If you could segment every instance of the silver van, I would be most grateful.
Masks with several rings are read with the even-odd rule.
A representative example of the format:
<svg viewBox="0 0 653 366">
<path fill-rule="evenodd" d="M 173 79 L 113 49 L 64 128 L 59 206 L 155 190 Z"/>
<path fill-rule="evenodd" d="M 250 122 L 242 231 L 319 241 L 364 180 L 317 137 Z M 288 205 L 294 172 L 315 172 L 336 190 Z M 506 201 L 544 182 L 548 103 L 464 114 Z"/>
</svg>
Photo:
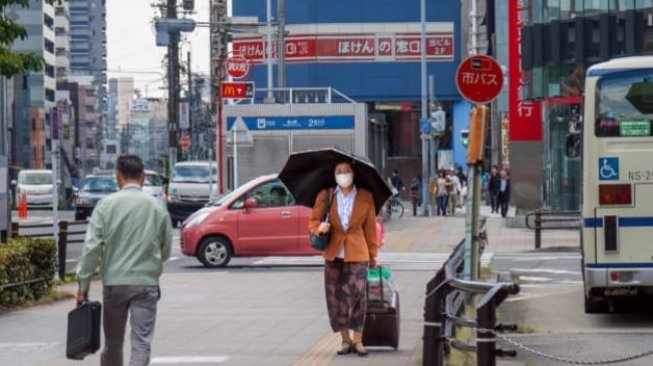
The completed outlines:
<svg viewBox="0 0 653 366">
<path fill-rule="evenodd" d="M 175 165 L 168 184 L 167 207 L 174 224 L 181 223 L 192 214 L 206 205 L 216 195 L 217 189 L 217 165 L 215 162 L 203 161 L 192 161 L 188 162 L 180 162 Z"/>
</svg>

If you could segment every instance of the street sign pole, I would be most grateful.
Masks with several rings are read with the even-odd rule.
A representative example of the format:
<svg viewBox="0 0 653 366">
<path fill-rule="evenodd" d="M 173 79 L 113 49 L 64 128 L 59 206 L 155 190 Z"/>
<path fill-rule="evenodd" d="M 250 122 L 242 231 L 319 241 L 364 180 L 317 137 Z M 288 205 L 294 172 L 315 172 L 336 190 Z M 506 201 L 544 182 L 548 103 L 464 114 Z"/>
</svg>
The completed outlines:
<svg viewBox="0 0 653 366">
<path fill-rule="evenodd" d="M 421 71 L 420 75 L 421 89 L 421 116 L 422 120 L 428 119 L 427 88 L 427 73 L 426 50 L 426 0 L 420 0 L 420 12 L 421 30 L 420 49 Z M 422 198 L 423 212 L 424 216 L 428 216 L 428 206 L 426 203 L 428 200 L 428 184 L 424 184 L 429 180 L 429 145 L 432 139 L 421 139 L 422 149 L 422 193 L 421 191 Z"/>
<path fill-rule="evenodd" d="M 498 63 L 493 58 L 483 55 L 473 55 L 462 62 L 458 69 L 456 77 L 456 85 L 462 96 L 482 110 L 481 123 L 485 128 L 487 109 L 484 105 L 495 99 L 501 91 L 503 84 L 503 71 Z M 474 280 L 478 279 L 480 214 L 480 181 L 483 164 L 482 159 L 471 159 L 468 152 L 469 180 L 468 195 L 466 203 L 466 208 L 464 277 L 468 280 Z M 485 133 L 475 135 L 481 141 L 476 141 L 480 146 L 480 158 L 484 149 Z M 472 54 L 476 53 L 476 42 L 473 38 L 472 45 Z M 477 19 L 475 13 L 471 16 L 475 24 Z M 474 118 L 478 118 L 478 109 L 475 113 Z M 474 141 L 470 141 L 471 147 Z"/>
<path fill-rule="evenodd" d="M 52 211 L 53 239 L 56 245 L 57 251 L 57 258 L 59 258 L 58 231 L 58 206 L 59 202 L 58 187 L 58 164 L 57 160 L 58 154 L 59 130 L 59 112 L 57 107 L 54 107 L 51 111 L 52 140 L 51 143 L 52 177 Z M 55 270 L 54 276 L 55 280 L 59 280 L 59 270 Z"/>
<path fill-rule="evenodd" d="M 234 124 L 232 128 L 233 138 L 233 189 L 235 190 L 238 186 L 238 163 L 237 150 L 238 152 L 237 145 L 237 133 L 236 124 Z"/>
</svg>

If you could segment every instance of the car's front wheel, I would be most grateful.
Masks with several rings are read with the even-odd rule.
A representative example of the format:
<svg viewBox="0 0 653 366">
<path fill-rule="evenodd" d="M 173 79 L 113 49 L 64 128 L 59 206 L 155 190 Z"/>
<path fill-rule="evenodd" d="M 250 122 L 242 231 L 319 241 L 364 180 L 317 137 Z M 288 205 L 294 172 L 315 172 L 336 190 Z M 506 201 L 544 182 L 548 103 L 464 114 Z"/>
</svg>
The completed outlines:
<svg viewBox="0 0 653 366">
<path fill-rule="evenodd" d="M 222 268 L 227 266 L 233 255 L 233 251 L 230 243 L 225 238 L 219 237 L 207 237 L 200 244 L 197 254 L 198 259 L 207 267 L 214 268 Z"/>
</svg>

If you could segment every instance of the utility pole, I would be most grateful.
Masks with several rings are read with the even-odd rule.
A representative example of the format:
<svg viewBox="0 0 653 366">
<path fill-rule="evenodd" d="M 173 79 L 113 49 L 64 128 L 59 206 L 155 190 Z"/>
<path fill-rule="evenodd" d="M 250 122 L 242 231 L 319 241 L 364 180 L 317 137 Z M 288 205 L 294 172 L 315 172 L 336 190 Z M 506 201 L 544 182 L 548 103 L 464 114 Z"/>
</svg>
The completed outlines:
<svg viewBox="0 0 653 366">
<path fill-rule="evenodd" d="M 191 139 L 191 145 L 189 149 L 189 160 L 193 160 L 193 156 L 194 146 L 196 142 L 193 136 L 193 101 L 194 101 L 192 89 L 192 81 L 191 58 L 191 53 L 189 50 L 187 53 L 187 62 L 188 92 L 187 96 L 188 108 L 188 132 Z"/>
<path fill-rule="evenodd" d="M 436 173 L 438 168 L 437 159 L 438 150 L 439 146 L 439 132 L 434 130 L 429 141 L 430 149 L 430 153 L 429 176 L 424 178 L 425 186 L 428 186 L 428 182 L 429 182 L 433 175 L 437 175 Z M 430 108 L 435 104 L 435 89 L 434 78 L 433 74 L 428 76 L 429 96 L 429 117 L 433 119 L 433 112 L 436 112 Z"/>
<path fill-rule="evenodd" d="M 278 87 L 280 90 L 280 97 L 282 101 L 285 101 L 285 94 L 283 90 L 286 86 L 285 54 L 285 0 L 278 0 L 277 6 L 278 28 L 277 48 L 278 64 Z"/>
<path fill-rule="evenodd" d="M 267 32 L 266 54 L 267 68 L 267 86 L 268 90 L 267 97 L 272 99 L 273 95 L 272 87 L 273 89 L 273 58 L 272 54 L 273 50 L 272 41 L 273 43 L 272 28 L 272 0 L 266 0 Z"/>
<path fill-rule="evenodd" d="M 216 143 L 214 147 L 216 151 L 215 157 L 217 162 L 218 170 L 218 180 L 217 185 L 219 195 L 224 193 L 224 135 L 223 120 L 222 116 L 223 104 L 221 92 L 221 84 L 225 78 L 224 63 L 227 57 L 227 52 L 228 34 L 227 29 L 224 25 L 227 19 L 227 0 L 211 0 L 211 24 L 219 24 L 216 26 L 211 26 L 211 33 L 210 37 L 211 45 L 211 66 L 213 91 L 212 96 L 216 110 Z"/>
<path fill-rule="evenodd" d="M 420 46 L 421 60 L 421 71 L 420 75 L 421 89 L 421 121 L 428 121 L 427 88 L 427 70 L 426 47 L 426 0 L 420 0 L 421 42 Z M 428 185 L 424 183 L 429 179 L 429 158 L 428 153 L 429 145 L 429 141 L 423 132 L 421 132 L 422 164 L 422 200 L 424 216 L 428 216 L 428 206 L 426 203 L 428 200 Z"/>
<path fill-rule="evenodd" d="M 169 31 L 170 42 L 168 46 L 168 120 L 169 137 L 168 139 L 169 145 L 169 172 L 171 174 L 177 159 L 177 137 L 179 110 L 179 51 L 178 47 L 179 37 L 179 29 Z M 171 19 L 177 19 L 177 0 L 167 0 L 166 11 L 166 18 Z"/>
</svg>

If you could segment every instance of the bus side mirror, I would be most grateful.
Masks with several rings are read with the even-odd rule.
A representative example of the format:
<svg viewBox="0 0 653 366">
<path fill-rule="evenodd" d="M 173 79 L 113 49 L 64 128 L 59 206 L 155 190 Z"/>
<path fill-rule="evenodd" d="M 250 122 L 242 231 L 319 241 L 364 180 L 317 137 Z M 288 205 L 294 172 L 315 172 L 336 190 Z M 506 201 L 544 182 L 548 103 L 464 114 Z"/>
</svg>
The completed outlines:
<svg viewBox="0 0 653 366">
<path fill-rule="evenodd" d="M 569 158 L 578 158 L 580 155 L 581 141 L 580 134 L 576 133 L 568 134 L 566 141 L 566 156 Z"/>
</svg>

